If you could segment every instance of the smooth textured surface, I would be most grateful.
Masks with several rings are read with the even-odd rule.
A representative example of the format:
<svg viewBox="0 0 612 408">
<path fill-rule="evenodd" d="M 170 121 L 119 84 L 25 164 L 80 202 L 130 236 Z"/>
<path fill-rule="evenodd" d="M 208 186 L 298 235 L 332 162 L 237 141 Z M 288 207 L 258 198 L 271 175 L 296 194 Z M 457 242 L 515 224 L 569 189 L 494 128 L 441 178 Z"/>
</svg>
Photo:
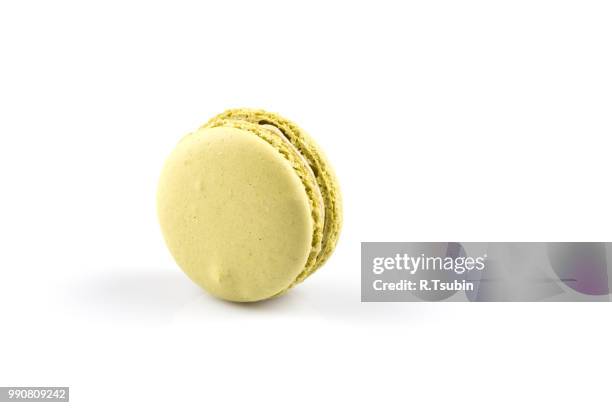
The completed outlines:
<svg viewBox="0 0 612 408">
<path fill-rule="evenodd" d="M 218 297 L 234 301 L 252 301 L 268 298 L 287 288 L 302 271 L 311 249 L 313 222 L 309 200 L 300 179 L 289 162 L 273 146 L 244 130 L 225 127 L 203 129 L 189 135 L 181 141 L 166 163 L 160 182 L 158 201 L 158 210 L 164 237 L 176 261 L 191 279 Z"/>
<path fill-rule="evenodd" d="M 280 116 L 259 110 L 230 110 L 214 118 L 201 128 L 182 139 L 167 161 L 161 176 L 158 193 L 158 212 L 163 234 L 170 251 L 179 265 L 191 279 L 217 297 L 238 302 L 258 301 L 281 294 L 310 275 L 324 263 L 336 245 L 341 219 L 338 187 L 334 176 L 317 147 L 306 142 L 307 137 Z"/>
</svg>

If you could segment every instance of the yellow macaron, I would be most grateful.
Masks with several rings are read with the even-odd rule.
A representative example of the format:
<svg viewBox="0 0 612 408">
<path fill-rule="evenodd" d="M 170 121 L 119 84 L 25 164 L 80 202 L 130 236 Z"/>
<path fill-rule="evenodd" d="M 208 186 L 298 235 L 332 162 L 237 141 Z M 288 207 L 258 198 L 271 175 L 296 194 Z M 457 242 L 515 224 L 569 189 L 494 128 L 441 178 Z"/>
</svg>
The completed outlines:
<svg viewBox="0 0 612 408">
<path fill-rule="evenodd" d="M 198 130 L 187 135 L 178 144 L 165 163 L 159 182 L 157 202 L 159 220 L 165 241 L 176 262 L 191 279 L 216 297 L 237 302 L 258 301 L 279 295 L 303 280 L 324 264 L 336 246 L 342 222 L 341 196 L 334 172 L 320 149 L 308 135 L 292 122 L 276 114 L 254 109 L 233 109 L 216 116 Z"/>
</svg>

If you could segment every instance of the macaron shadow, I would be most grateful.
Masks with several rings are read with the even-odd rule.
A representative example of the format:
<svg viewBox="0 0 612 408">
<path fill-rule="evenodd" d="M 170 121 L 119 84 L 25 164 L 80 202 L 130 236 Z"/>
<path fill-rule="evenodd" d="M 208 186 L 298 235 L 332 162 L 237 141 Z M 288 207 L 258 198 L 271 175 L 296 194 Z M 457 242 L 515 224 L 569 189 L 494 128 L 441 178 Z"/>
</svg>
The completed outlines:
<svg viewBox="0 0 612 408">
<path fill-rule="evenodd" d="M 190 320 L 204 320 L 231 315 L 237 316 L 287 316 L 330 320 L 350 324 L 383 324 L 419 321 L 440 313 L 439 309 L 425 302 L 403 303 L 362 303 L 358 287 L 333 285 L 329 282 L 316 280 L 304 283 L 284 295 L 257 302 L 236 303 L 216 298 L 208 294 L 176 271 L 156 268 L 120 268 L 96 272 L 71 287 L 68 297 L 77 302 L 79 310 L 89 319 L 118 322 L 141 323 L 169 322 L 187 315 Z"/>
<path fill-rule="evenodd" d="M 201 295 L 202 291 L 183 276 L 176 271 L 156 268 L 141 268 L 120 268 L 97 271 L 93 271 L 82 280 L 77 281 L 71 288 L 67 297 L 77 302 L 79 310 L 91 318 L 102 320 L 112 319 L 116 321 L 148 321 L 171 320 L 174 314 Z"/>
</svg>

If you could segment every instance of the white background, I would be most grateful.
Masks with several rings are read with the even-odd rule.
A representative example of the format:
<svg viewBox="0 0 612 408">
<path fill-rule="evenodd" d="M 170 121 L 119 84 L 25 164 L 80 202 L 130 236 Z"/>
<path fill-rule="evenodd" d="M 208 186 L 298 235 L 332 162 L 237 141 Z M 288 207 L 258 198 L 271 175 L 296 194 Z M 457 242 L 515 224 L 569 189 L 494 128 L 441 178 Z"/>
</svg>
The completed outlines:
<svg viewBox="0 0 612 408">
<path fill-rule="evenodd" d="M 610 405 L 611 304 L 430 304 L 361 304 L 359 297 L 360 241 L 523 241 L 612 240 L 610 139 L 612 128 L 612 11 L 609 1 L 537 1 L 301 2 L 276 1 L 161 2 L 9 1 L 0 3 L 0 385 L 71 386 L 71 405 L 87 407 L 132 406 L 268 407 L 273 406 L 593 406 Z M 155 215 L 155 189 L 163 161 L 180 137 L 229 107 L 262 107 L 294 119 L 317 139 L 337 169 L 345 200 L 345 226 L 337 251 L 325 267 L 285 297 L 256 305 L 236 305 L 214 300 L 190 282 L 174 264 L 163 243 Z"/>
</svg>

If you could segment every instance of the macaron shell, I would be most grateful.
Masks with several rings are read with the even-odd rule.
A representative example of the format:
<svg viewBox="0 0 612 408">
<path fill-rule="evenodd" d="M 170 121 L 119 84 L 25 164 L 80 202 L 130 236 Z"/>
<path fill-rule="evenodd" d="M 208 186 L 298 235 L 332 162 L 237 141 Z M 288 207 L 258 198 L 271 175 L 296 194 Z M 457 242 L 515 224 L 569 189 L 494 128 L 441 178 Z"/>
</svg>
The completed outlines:
<svg viewBox="0 0 612 408">
<path fill-rule="evenodd" d="M 201 129 L 189 135 L 182 140 L 168 159 L 163 169 L 158 190 L 158 214 L 164 237 L 175 260 L 191 279 L 217 297 L 233 301 L 256 301 L 271 297 L 286 290 L 304 270 L 312 251 L 314 224 L 310 199 L 291 162 L 269 143 L 247 130 L 221 126 Z"/>
</svg>

